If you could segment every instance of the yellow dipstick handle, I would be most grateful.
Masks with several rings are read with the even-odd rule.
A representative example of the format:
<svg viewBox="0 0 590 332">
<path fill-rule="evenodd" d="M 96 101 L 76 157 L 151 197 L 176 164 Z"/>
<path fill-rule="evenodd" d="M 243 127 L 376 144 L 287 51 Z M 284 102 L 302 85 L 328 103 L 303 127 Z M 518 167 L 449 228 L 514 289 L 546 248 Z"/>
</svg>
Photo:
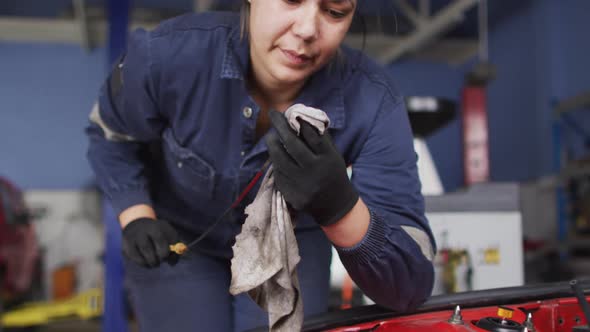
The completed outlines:
<svg viewBox="0 0 590 332">
<path fill-rule="evenodd" d="M 503 318 L 504 319 L 511 319 L 513 315 L 513 310 L 509 308 L 503 307 L 499 307 L 497 313 L 497 315 Z"/>
<path fill-rule="evenodd" d="M 184 243 L 180 242 L 177 243 L 169 246 L 171 252 L 173 252 L 179 255 L 181 255 L 185 253 L 188 249 L 188 248 Z"/>
</svg>

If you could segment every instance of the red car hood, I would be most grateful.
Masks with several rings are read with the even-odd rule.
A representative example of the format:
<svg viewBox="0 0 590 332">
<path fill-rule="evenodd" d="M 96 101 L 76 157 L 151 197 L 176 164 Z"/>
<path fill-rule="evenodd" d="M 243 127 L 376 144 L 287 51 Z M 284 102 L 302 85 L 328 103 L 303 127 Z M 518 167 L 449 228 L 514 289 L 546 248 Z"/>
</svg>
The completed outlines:
<svg viewBox="0 0 590 332">
<path fill-rule="evenodd" d="M 353 308 L 315 317 L 305 322 L 303 331 L 329 331 L 333 332 L 374 331 L 382 332 L 393 331 L 399 332 L 426 331 L 523 331 L 522 325 L 530 312 L 532 316 L 531 321 L 537 332 L 545 332 L 572 331 L 573 327 L 587 324 L 586 316 L 569 282 L 554 283 L 486 290 L 432 297 L 414 312 L 399 314 L 375 305 Z M 502 329 L 493 329 L 493 323 L 501 323 L 502 318 L 498 316 L 499 305 L 511 312 L 512 317 L 504 321 Z M 584 299 L 590 291 L 590 281 L 578 281 L 579 298 Z M 459 324 L 449 322 L 457 305 L 460 306 L 462 319 Z"/>
</svg>

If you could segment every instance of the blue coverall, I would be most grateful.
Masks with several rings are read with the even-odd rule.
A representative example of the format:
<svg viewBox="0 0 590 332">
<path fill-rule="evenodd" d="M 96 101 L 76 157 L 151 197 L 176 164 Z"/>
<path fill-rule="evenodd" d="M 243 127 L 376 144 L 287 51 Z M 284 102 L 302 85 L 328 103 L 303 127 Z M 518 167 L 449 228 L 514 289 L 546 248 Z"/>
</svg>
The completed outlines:
<svg viewBox="0 0 590 332">
<path fill-rule="evenodd" d="M 124 57 L 102 87 L 87 130 L 90 141 L 88 156 L 102 190 L 118 213 L 135 204 L 148 204 L 154 208 L 158 217 L 171 222 L 186 242 L 192 240 L 207 228 L 235 199 L 268 158 L 267 148 L 263 139 L 256 140 L 255 130 L 260 108 L 248 93 L 246 82 L 249 64 L 248 36 L 240 37 L 239 14 L 212 13 L 186 15 L 165 21 L 152 31 L 138 30 L 132 34 Z M 362 241 L 353 248 L 337 248 L 344 265 L 357 285 L 377 303 L 401 311 L 418 306 L 430 295 L 433 282 L 432 255 L 436 247 L 425 216 L 409 122 L 403 100 L 384 71 L 361 52 L 342 47 L 338 57 L 308 80 L 296 102 L 326 111 L 331 121 L 329 129 L 335 144 L 352 170 L 352 183 L 371 212 L 369 231 Z M 142 331 L 239 331 L 265 324 L 268 317 L 246 296 L 232 297 L 229 293 L 231 247 L 244 219 L 243 210 L 256 195 L 256 187 L 243 203 L 191 253 L 174 266 L 166 264 L 150 270 L 126 262 L 127 283 Z M 299 270 L 306 316 L 326 311 L 328 302 L 331 244 L 312 218 L 300 212 L 296 218 L 296 230 L 302 258 Z"/>
</svg>

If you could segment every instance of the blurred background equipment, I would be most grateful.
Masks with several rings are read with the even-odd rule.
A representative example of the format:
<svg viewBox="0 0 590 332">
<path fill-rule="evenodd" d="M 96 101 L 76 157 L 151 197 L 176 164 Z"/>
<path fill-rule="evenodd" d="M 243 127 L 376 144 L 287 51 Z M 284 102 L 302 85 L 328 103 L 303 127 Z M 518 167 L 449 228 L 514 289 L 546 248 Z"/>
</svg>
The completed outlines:
<svg viewBox="0 0 590 332">
<path fill-rule="evenodd" d="M 519 202 L 520 190 L 518 183 L 488 183 L 475 185 L 465 190 L 436 196 L 426 196 L 427 215 L 437 242 L 438 250 L 435 262 L 436 279 L 433 294 L 446 294 L 465 291 L 524 285 L 524 263 L 522 241 L 522 214 Z"/>
<path fill-rule="evenodd" d="M 530 245 L 538 244 L 536 250 L 529 250 L 528 263 L 531 267 L 531 276 L 538 280 L 559 280 L 559 276 L 574 278 L 590 275 L 589 197 L 590 179 L 590 124 L 587 120 L 590 110 L 590 92 L 588 89 L 554 102 L 552 130 L 553 148 L 553 164 L 556 174 L 552 179 L 552 187 L 555 207 L 554 216 L 556 223 L 553 237 L 548 241 L 541 241 Z"/>
<path fill-rule="evenodd" d="M 72 191 L 38 190 L 22 192 L 15 185 L 4 179 L 0 179 L 0 265 L 2 273 L 2 292 L 3 310 L 1 324 L 7 328 L 36 326 L 66 319 L 84 319 L 95 318 L 102 315 L 102 296 L 103 264 L 101 260 L 104 248 L 99 212 L 100 200 L 97 191 Z"/>
<path fill-rule="evenodd" d="M 45 208 L 46 213 L 35 222 L 36 234 L 43 253 L 45 265 L 44 273 L 45 295 L 43 299 L 50 300 L 64 299 L 91 288 L 102 286 L 104 272 L 102 258 L 104 247 L 104 240 L 103 229 L 100 221 L 102 217 L 100 209 L 101 200 L 98 192 L 94 190 L 28 190 L 25 194 L 25 199 L 30 206 Z"/>
<path fill-rule="evenodd" d="M 0 303 L 3 310 L 7 310 L 25 301 L 29 301 L 37 297 L 43 288 L 42 281 L 42 263 L 39 243 L 36 236 L 32 213 L 25 201 L 21 190 L 7 179 L 0 177 Z"/>
<path fill-rule="evenodd" d="M 426 138 L 441 128 L 442 128 L 455 118 L 456 114 L 456 103 L 452 100 L 430 96 L 412 96 L 406 98 L 406 108 L 408 112 L 411 126 L 414 134 L 414 147 L 419 158 L 417 163 L 419 175 L 422 183 L 422 194 L 427 195 L 441 195 L 444 191 L 440 176 L 426 142 Z"/>
</svg>

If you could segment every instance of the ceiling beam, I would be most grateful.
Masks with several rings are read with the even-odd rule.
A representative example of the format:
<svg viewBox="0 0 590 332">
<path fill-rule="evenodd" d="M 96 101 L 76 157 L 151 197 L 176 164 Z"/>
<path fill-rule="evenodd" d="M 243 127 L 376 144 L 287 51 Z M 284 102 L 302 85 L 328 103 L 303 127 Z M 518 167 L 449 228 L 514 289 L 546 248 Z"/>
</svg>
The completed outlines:
<svg viewBox="0 0 590 332">
<path fill-rule="evenodd" d="M 83 45 L 86 38 L 77 19 L 56 19 L 4 16 L 0 16 L 0 41 L 13 42 L 35 42 L 58 43 Z M 86 26 L 89 36 L 88 38 L 93 41 L 93 46 L 103 45 L 107 37 L 107 22 L 104 20 L 93 20 L 88 22 Z M 130 29 L 133 30 L 141 27 L 150 30 L 157 26 L 157 22 L 136 22 L 131 23 Z"/>
<path fill-rule="evenodd" d="M 85 39 L 88 38 L 92 47 L 96 47 L 104 44 L 107 38 L 107 24 L 104 19 L 94 18 L 86 22 L 86 31 L 88 31 L 88 37 L 84 36 L 84 32 L 80 27 L 80 22 L 76 19 L 53 19 L 22 17 L 0 17 L 0 41 L 21 42 L 41 42 L 83 45 Z M 412 58 L 444 62 L 453 65 L 461 64 L 477 55 L 478 45 L 477 40 L 467 39 L 444 39 L 442 40 L 435 40 L 412 54 Z M 387 58 L 388 53 L 391 48 L 402 47 L 407 42 L 406 38 L 398 36 L 390 36 L 379 33 L 370 33 L 365 36 L 355 33 L 350 33 L 345 40 L 345 44 L 358 49 L 362 47 L 364 38 L 365 42 L 364 52 L 377 60 Z M 132 30 L 140 27 L 150 30 L 158 26 L 156 21 L 143 21 L 133 20 L 130 25 Z"/>
<path fill-rule="evenodd" d="M 446 63 L 450 65 L 461 65 L 477 56 L 478 50 L 478 41 L 475 39 L 446 38 L 434 40 L 411 54 L 412 59 L 426 60 Z M 363 46 L 363 37 L 365 41 L 364 53 L 377 60 L 384 58 L 389 48 L 401 45 L 405 42 L 404 37 L 388 36 L 381 34 L 369 34 L 365 37 L 360 34 L 350 34 L 345 38 L 345 43 L 351 47 L 359 49 Z M 382 62 L 382 64 L 387 64 L 387 62 Z"/>
<path fill-rule="evenodd" d="M 395 3 L 400 12 L 415 26 L 413 27 L 418 27 L 424 23 L 424 17 L 419 13 L 416 10 L 407 0 L 395 0 Z"/>
<path fill-rule="evenodd" d="M 394 61 L 410 52 L 413 52 L 423 45 L 446 31 L 455 24 L 462 21 L 464 12 L 475 6 L 479 0 L 455 0 L 444 8 L 439 11 L 430 18 L 418 26 L 415 31 L 408 36 L 404 38 L 403 42 L 391 46 L 386 49 L 380 57 L 379 60 L 385 63 L 389 63 Z"/>
<path fill-rule="evenodd" d="M 213 0 L 193 0 L 193 7 L 195 12 L 202 12 L 211 10 L 213 6 Z"/>
<path fill-rule="evenodd" d="M 86 0 L 72 0 L 74 11 L 74 15 L 79 27 L 81 39 L 81 44 L 84 49 L 89 50 L 92 48 L 89 30 L 88 23 L 88 17 L 86 9 Z"/>
<path fill-rule="evenodd" d="M 418 2 L 420 16 L 424 18 L 428 18 L 430 16 L 431 8 L 431 1 L 429 0 L 419 0 L 419 4 Z"/>
<path fill-rule="evenodd" d="M 81 32 L 79 28 L 79 23 L 75 20 L 70 19 L 42 18 L 34 18 L 14 17 L 0 17 L 0 41 L 31 42 L 43 42 L 70 43 L 81 44 L 82 40 Z"/>
</svg>

